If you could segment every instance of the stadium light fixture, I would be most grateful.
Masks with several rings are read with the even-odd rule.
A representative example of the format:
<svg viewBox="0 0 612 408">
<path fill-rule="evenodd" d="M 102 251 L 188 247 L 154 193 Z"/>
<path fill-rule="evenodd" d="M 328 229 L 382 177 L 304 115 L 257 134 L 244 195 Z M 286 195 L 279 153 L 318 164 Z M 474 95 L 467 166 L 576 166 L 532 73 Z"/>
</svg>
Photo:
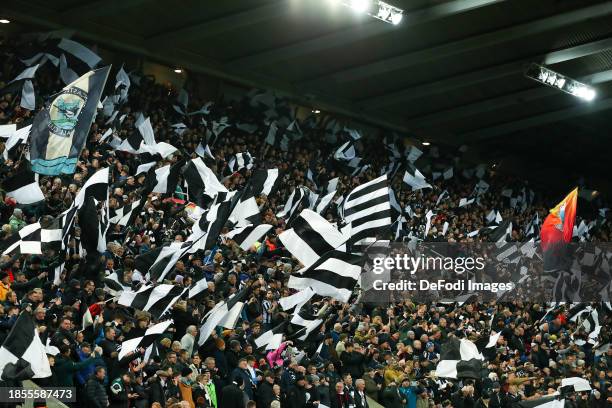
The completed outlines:
<svg viewBox="0 0 612 408">
<path fill-rule="evenodd" d="M 596 96 L 596 90 L 588 85 L 570 78 L 564 75 L 558 73 L 538 64 L 534 63 L 529 65 L 525 71 L 525 76 L 530 79 L 534 80 L 547 86 L 552 87 L 586 101 L 592 101 Z"/>
<path fill-rule="evenodd" d="M 0 24 L 6 24 L 10 23 L 10 20 L 6 19 L 2 18 L 4 19 L 0 19 Z"/>
<path fill-rule="evenodd" d="M 372 16 L 383 21 L 390 23 L 394 25 L 398 25 L 402 21 L 403 15 L 403 10 L 382 1 L 378 1 L 377 4 L 378 9 L 376 15 Z"/>
<path fill-rule="evenodd" d="M 400 24 L 403 18 L 403 13 L 401 12 L 397 12 L 391 15 L 391 21 L 393 25 L 397 25 Z"/>
<path fill-rule="evenodd" d="M 335 0 L 334 4 L 338 2 L 350 8 L 356 12 L 366 14 L 372 17 L 391 24 L 396 25 L 400 24 L 403 18 L 403 10 L 380 0 Z"/>
<path fill-rule="evenodd" d="M 358 12 L 366 12 L 369 10 L 370 6 L 370 1 L 368 0 L 350 0 L 350 7 L 354 10 Z"/>
</svg>

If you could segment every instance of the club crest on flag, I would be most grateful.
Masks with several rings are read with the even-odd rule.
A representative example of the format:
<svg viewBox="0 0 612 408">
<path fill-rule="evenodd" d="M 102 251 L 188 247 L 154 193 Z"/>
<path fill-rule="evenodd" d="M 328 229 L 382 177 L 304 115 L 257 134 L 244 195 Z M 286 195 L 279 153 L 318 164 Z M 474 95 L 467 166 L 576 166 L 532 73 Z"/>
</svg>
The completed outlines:
<svg viewBox="0 0 612 408">
<path fill-rule="evenodd" d="M 110 65 L 87 73 L 64 87 L 60 93 L 56 94 L 48 108 L 40 110 L 34 118 L 30 134 L 30 160 L 33 171 L 39 174 L 47 175 L 74 174 L 81 150 L 85 145 L 90 128 L 95 116 L 98 104 L 110 70 Z"/>
<path fill-rule="evenodd" d="M 73 87 L 66 90 L 56 97 L 49 109 L 50 121 L 49 128 L 52 133 L 62 137 L 70 137 L 78 122 L 79 116 L 87 100 L 87 93 L 78 87 Z"/>
</svg>

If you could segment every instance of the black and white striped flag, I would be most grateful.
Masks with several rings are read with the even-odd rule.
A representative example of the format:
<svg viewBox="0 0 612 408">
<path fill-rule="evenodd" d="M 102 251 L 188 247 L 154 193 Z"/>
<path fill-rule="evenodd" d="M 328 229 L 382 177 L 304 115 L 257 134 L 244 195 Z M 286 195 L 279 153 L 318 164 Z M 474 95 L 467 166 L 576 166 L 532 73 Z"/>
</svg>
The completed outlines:
<svg viewBox="0 0 612 408">
<path fill-rule="evenodd" d="M 282 218 L 290 219 L 294 213 L 302 203 L 308 202 L 309 194 L 310 190 L 303 186 L 299 186 L 293 190 L 286 203 L 282 210 L 276 214 L 277 217 Z"/>
<path fill-rule="evenodd" d="M 339 177 L 335 177 L 335 178 L 328 180 L 322 187 L 319 191 L 322 194 L 327 194 L 338 191 L 337 190 L 339 179 Z"/>
<path fill-rule="evenodd" d="M 340 161 L 349 161 L 353 160 L 356 156 L 356 150 L 352 141 L 349 141 L 344 144 L 338 148 L 334 154 L 334 159 Z"/>
<path fill-rule="evenodd" d="M 322 214 L 330 204 L 332 201 L 336 193 L 336 191 L 332 191 L 324 195 L 318 196 L 317 197 L 315 201 L 311 207 L 317 214 Z"/>
<path fill-rule="evenodd" d="M 189 96 L 188 92 L 184 89 L 181 89 L 177 97 L 177 104 L 173 104 L 173 109 L 178 113 L 182 115 L 186 115 L 188 104 L 189 106 Z"/>
<path fill-rule="evenodd" d="M 365 164 L 363 159 L 360 157 L 356 157 L 349 161 L 343 162 L 340 163 L 345 163 L 340 167 L 345 173 L 349 174 L 354 177 L 362 175 L 366 170 L 370 168 L 370 164 Z"/>
<path fill-rule="evenodd" d="M 131 224 L 132 220 L 139 214 L 141 210 L 144 206 L 146 199 L 143 198 L 133 202 L 117 209 L 111 214 L 111 218 L 109 220 L 110 223 L 119 225 L 124 226 Z"/>
<path fill-rule="evenodd" d="M 410 186 L 412 189 L 412 191 L 415 191 L 426 188 L 432 188 L 431 184 L 427 183 L 423 174 L 422 174 L 416 167 L 412 166 L 406 170 L 403 178 L 403 182 Z"/>
<path fill-rule="evenodd" d="M 183 287 L 166 284 L 155 285 L 151 284 L 145 284 L 137 291 L 127 290 L 122 292 L 118 300 L 119 304 L 139 310 L 150 312 L 157 320 L 174 305 L 174 304 L 188 289 Z"/>
<path fill-rule="evenodd" d="M 303 298 L 296 304 L 292 302 L 291 307 L 283 307 L 284 311 L 296 307 L 291 320 L 285 320 L 276 326 L 259 336 L 255 341 L 256 346 L 259 348 L 265 347 L 265 350 L 273 350 L 279 348 L 284 338 L 287 340 L 295 340 L 306 341 L 311 334 L 315 334 L 317 329 L 324 323 L 325 316 L 316 316 L 309 312 L 305 306 L 305 304 L 315 292 L 310 288 L 284 299 L 293 298 Z"/>
<path fill-rule="evenodd" d="M 594 342 L 598 335 L 601 328 L 599 318 L 599 314 L 597 309 L 591 306 L 587 306 L 586 308 L 575 314 L 570 318 L 571 321 L 576 322 L 577 326 L 577 332 L 583 330 L 587 334 L 588 338 Z"/>
<path fill-rule="evenodd" d="M 586 303 L 579 303 L 577 304 L 571 304 L 569 309 L 567 311 L 567 316 L 568 320 L 575 322 L 583 315 L 591 311 L 590 305 Z M 549 308 L 548 312 L 553 311 L 554 307 L 550 309 Z M 559 312 L 556 309 L 555 312 Z"/>
<path fill-rule="evenodd" d="M 283 310 L 287 311 L 292 309 L 296 307 L 296 306 L 300 307 L 311 299 L 316 293 L 310 287 L 303 290 L 297 292 L 289 296 L 283 297 L 279 299 L 279 303 Z"/>
<path fill-rule="evenodd" d="M 38 331 L 33 318 L 27 311 L 22 311 L 12 327 L 4 342 L 0 348 L 0 378 L 7 364 L 16 364 L 21 358 L 29 363 L 31 371 L 31 378 L 43 378 L 50 377 L 52 373 L 46 353 L 46 350 L 39 336 Z"/>
<path fill-rule="evenodd" d="M 285 335 L 289 321 L 284 319 L 280 324 L 265 332 L 255 339 L 255 345 L 259 348 L 265 347 L 265 350 L 274 350 L 279 348 Z"/>
<path fill-rule="evenodd" d="M 531 222 L 527 225 L 524 231 L 525 237 L 526 239 L 530 239 L 539 240 L 540 234 L 541 222 L 540 222 L 538 213 L 537 212 Z"/>
<path fill-rule="evenodd" d="M 4 249 L 1 255 L 24 254 L 37 254 L 41 255 L 46 249 L 60 250 L 62 246 L 62 228 L 52 225 L 48 228 L 42 228 L 40 222 L 27 225 L 17 232 L 8 237 L 3 244 Z"/>
<path fill-rule="evenodd" d="M 216 196 L 218 192 L 228 192 L 227 188 L 222 184 L 219 181 L 214 173 L 204 162 L 201 158 L 195 158 L 197 159 L 190 160 L 185 167 L 183 175 L 187 184 L 190 200 L 196 203 L 201 203 L 202 194 L 205 194 L 211 198 Z"/>
<path fill-rule="evenodd" d="M 45 198 L 33 172 L 29 169 L 25 169 L 3 180 L 2 187 L 6 193 L 6 196 L 14 199 L 19 204 L 26 205 L 36 203 L 44 200 Z"/>
<path fill-rule="evenodd" d="M 265 143 L 271 146 L 274 146 L 285 152 L 288 152 L 291 141 L 290 134 L 286 132 L 286 130 L 279 127 L 276 121 L 274 121 L 269 125 L 267 135 L 265 139 Z"/>
<path fill-rule="evenodd" d="M 303 341 L 307 341 L 311 335 L 314 335 L 324 322 L 325 320 L 324 316 L 315 315 L 307 310 L 303 305 L 299 305 L 295 310 L 290 322 L 293 333 L 288 337 L 291 339 L 295 339 Z"/>
<path fill-rule="evenodd" d="M 151 138 L 153 145 L 142 145 L 146 147 L 139 152 L 138 151 L 139 156 L 138 159 L 142 162 L 160 161 L 166 157 L 166 155 L 172 153 L 177 150 L 177 149 L 170 145 L 165 143 L 159 143 L 158 145 L 167 146 L 170 150 L 164 153 L 168 153 L 163 155 L 158 149 L 153 139 L 152 135 Z"/>
<path fill-rule="evenodd" d="M 251 194 L 256 197 L 262 194 L 269 196 L 275 193 L 277 190 L 281 180 L 279 169 L 276 168 L 272 169 L 256 169 L 252 174 L 248 182 L 248 186 L 247 187 Z"/>
<path fill-rule="evenodd" d="M 346 237 L 319 214 L 305 208 L 295 219 L 291 228 L 281 233 L 278 237 L 288 251 L 301 262 L 305 267 L 315 263 L 318 259 L 326 253 L 337 249 L 341 250 L 345 250 Z"/>
<path fill-rule="evenodd" d="M 349 299 L 360 276 L 362 268 L 359 264 L 362 262 L 362 257 L 349 253 L 338 251 L 330 251 L 318 258 L 314 263 L 291 276 L 288 283 L 288 288 L 299 289 L 305 289 L 310 287 L 319 295 L 332 297 L 343 302 L 348 302 Z"/>
<path fill-rule="evenodd" d="M 539 245 L 536 243 L 534 239 L 519 244 L 519 250 L 522 256 L 524 256 L 530 259 L 532 259 L 536 252 Z"/>
<path fill-rule="evenodd" d="M 163 280 L 166 275 L 176 263 L 180 259 L 188 253 L 192 253 L 200 249 L 210 249 L 216 242 L 229 214 L 231 208 L 232 202 L 231 198 L 235 196 L 235 193 L 228 194 L 220 193 L 217 197 L 220 201 L 220 203 L 213 202 L 211 208 L 205 212 L 194 226 L 193 233 L 189 236 L 185 242 L 175 242 L 155 249 L 135 258 L 135 269 L 145 275 L 147 280 L 159 282 Z M 224 196 L 225 200 L 219 198 Z"/>
<path fill-rule="evenodd" d="M 208 282 L 204 276 L 203 278 L 192 284 L 189 288 L 187 298 L 191 299 L 201 294 L 209 292 L 208 291 Z"/>
<path fill-rule="evenodd" d="M 85 183 L 75 198 L 74 205 L 76 208 L 80 208 L 85 202 L 87 198 L 91 197 L 95 199 L 99 202 L 108 200 L 109 176 L 109 168 L 106 168 L 99 170 L 90 177 Z"/>
<path fill-rule="evenodd" d="M 98 211 L 93 197 L 88 197 L 83 205 L 78 209 L 78 223 L 82 233 L 81 236 L 81 243 L 83 248 L 89 253 L 96 253 L 99 247 L 106 248 L 106 245 L 104 235 L 104 228 L 101 224 L 98 218 Z"/>
<path fill-rule="evenodd" d="M 159 349 L 157 343 L 157 341 L 154 341 L 145 351 L 143 358 L 143 362 L 148 362 L 155 359 L 159 359 Z"/>
<path fill-rule="evenodd" d="M 317 178 L 315 175 L 316 168 L 313 163 L 312 160 L 308 167 L 305 175 L 307 180 L 311 182 L 313 184 L 314 188 L 318 189 L 318 183 Z"/>
<path fill-rule="evenodd" d="M 138 132 L 134 131 L 115 149 L 119 151 L 125 151 L 134 154 L 139 154 L 158 155 L 162 158 L 166 158 L 178 150 L 177 148 L 165 142 L 155 143 L 154 134 L 149 118 L 144 119 L 141 115 L 136 122 Z"/>
<path fill-rule="evenodd" d="M 154 264 L 164 258 L 168 255 L 168 250 L 169 244 L 164 246 L 159 246 L 135 257 L 134 262 L 134 267 L 136 271 L 140 272 L 143 276 L 146 275 Z M 162 252 L 165 248 L 165 251 L 162 255 Z"/>
<path fill-rule="evenodd" d="M 16 77 L 11 81 L 6 84 L 8 89 L 17 92 L 17 87 L 21 85 L 21 95 L 20 106 L 26 109 L 34 111 L 35 107 L 35 93 L 32 80 L 34 79 L 36 71 L 46 60 L 44 58 L 42 62 L 28 67 L 24 70 Z"/>
<path fill-rule="evenodd" d="M 180 161 L 172 165 L 167 165 L 154 170 L 149 170 L 145 184 L 150 188 L 152 188 L 152 192 L 164 194 L 173 194 L 176 189 L 184 162 L 185 161 Z"/>
<path fill-rule="evenodd" d="M 394 177 L 398 170 L 402 167 L 402 163 L 401 162 L 396 160 L 392 160 L 387 165 L 382 168 L 380 173 L 381 175 L 385 174 L 386 175 L 391 179 Z"/>
<path fill-rule="evenodd" d="M 131 352 L 133 352 L 142 347 L 146 349 L 154 343 L 159 336 L 166 332 L 173 323 L 172 319 L 155 324 L 149 328 L 148 327 L 143 336 L 123 341 L 121 345 L 121 350 L 119 351 L 118 358 L 120 360 L 126 356 Z"/>
<path fill-rule="evenodd" d="M 510 220 L 505 220 L 499 225 L 495 227 L 489 227 L 494 229 L 490 232 L 488 238 L 490 242 L 496 242 L 506 240 L 510 238 L 512 233 L 512 224 Z"/>
<path fill-rule="evenodd" d="M 573 392 L 581 392 L 593 390 L 588 379 L 580 377 L 568 377 L 562 379 L 560 389 L 561 394 L 564 395 L 564 391 Z"/>
<path fill-rule="evenodd" d="M 240 248 L 246 251 L 257 241 L 259 241 L 272 227 L 272 225 L 266 224 L 261 224 L 256 226 L 254 225 L 248 225 L 243 227 L 239 227 L 234 229 L 223 235 L 224 238 L 234 240 L 240 247 Z"/>
<path fill-rule="evenodd" d="M 215 158 L 210 149 L 209 145 L 207 143 L 204 147 L 201 141 L 196 148 L 195 153 L 203 159 L 210 158 L 208 159 L 215 160 Z"/>
<path fill-rule="evenodd" d="M 137 176 L 143 173 L 148 173 L 151 169 L 155 167 L 157 163 L 156 159 L 151 160 L 153 161 L 146 161 L 148 160 L 141 161 L 141 164 L 139 164 L 134 175 Z M 152 186 L 149 188 L 151 189 L 154 187 Z"/>
<path fill-rule="evenodd" d="M 194 252 L 198 249 L 207 250 L 212 248 L 216 243 L 231 213 L 233 208 L 236 204 L 237 193 L 233 192 L 227 194 L 219 193 L 208 211 L 204 213 L 196 224 L 194 224 L 192 235 L 187 239 L 186 244 L 191 243 L 191 248 L 188 249 L 189 252 Z"/>
<path fill-rule="evenodd" d="M 386 135 L 383 139 L 383 144 L 386 150 L 388 151 L 390 160 L 392 161 L 400 159 L 402 155 L 397 145 L 397 135 L 393 134 L 394 135 Z"/>
<path fill-rule="evenodd" d="M 347 196 L 343 203 L 343 219 L 346 224 L 350 224 L 350 236 L 351 241 L 357 241 L 363 238 L 375 236 L 384 228 L 392 225 L 389 191 L 386 176 L 382 176 L 371 181 L 361 185 L 352 190 Z"/>
<path fill-rule="evenodd" d="M 186 242 L 172 242 L 170 244 L 158 247 L 143 254 L 139 255 L 135 258 L 135 270 L 139 271 L 147 280 L 155 282 L 161 282 L 165 277 L 165 276 L 176 263 L 183 254 L 184 249 L 191 246 L 191 244 Z"/>
<path fill-rule="evenodd" d="M 371 166 L 364 163 L 363 159 L 357 155 L 356 149 L 352 140 L 339 147 L 335 152 L 333 157 L 337 164 L 340 170 L 352 176 L 357 176 L 361 174 Z"/>
<path fill-rule="evenodd" d="M 17 151 L 16 146 L 18 146 L 26 143 L 28 139 L 32 125 L 28 125 L 18 130 L 15 130 L 10 133 L 10 135 L 6 141 L 4 150 L 2 154 L 5 160 L 9 160 L 9 157 L 13 157 L 13 153 Z M 10 125 L 4 125 L 7 126 L 12 126 Z M 26 154 L 26 158 L 28 157 Z"/>
<path fill-rule="evenodd" d="M 125 139 L 122 142 L 117 148 L 116 150 L 121 151 L 125 151 L 134 154 L 141 152 L 141 147 L 145 147 L 146 143 L 141 132 L 135 130 Z"/>
<path fill-rule="evenodd" d="M 518 263 L 521 258 L 521 253 L 519 247 L 516 242 L 511 242 L 513 226 L 511 221 L 506 221 L 494 231 L 496 233 L 491 235 L 498 238 L 495 243 L 495 259 L 500 262 L 509 263 Z"/>
<path fill-rule="evenodd" d="M 246 194 L 246 196 L 241 196 L 234 207 L 227 221 L 234 227 L 242 227 L 248 225 L 256 225 L 261 223 L 261 215 L 256 200 L 254 196 L 249 196 Z M 242 194 L 248 193 L 245 189 Z"/>
<path fill-rule="evenodd" d="M 131 290 L 131 286 L 123 281 L 123 274 L 120 270 L 119 272 L 114 272 L 110 274 L 103 279 L 104 286 L 104 290 L 112 296 L 118 296 L 122 292 Z"/>
<path fill-rule="evenodd" d="M 486 217 L 487 222 L 490 224 L 500 224 L 503 220 L 503 219 L 499 211 L 492 209 Z"/>
<path fill-rule="evenodd" d="M 384 240 L 378 239 L 374 237 L 367 237 L 355 242 L 351 246 L 351 252 L 357 254 L 365 254 L 366 252 L 371 256 L 377 253 L 384 257 L 389 250 L 390 240 Z"/>
<path fill-rule="evenodd" d="M 243 169 L 247 169 L 247 170 L 252 168 L 254 164 L 254 159 L 249 152 L 240 152 L 232 156 L 228 161 L 226 170 L 224 174 L 228 176 Z"/>
<path fill-rule="evenodd" d="M 247 293 L 248 287 L 244 287 L 227 299 L 216 304 L 214 308 L 209 311 L 204 317 L 202 321 L 203 323 L 199 330 L 198 345 L 203 345 L 208 339 L 213 331 L 217 326 L 221 326 L 233 329 L 244 305 L 243 300 Z"/>
<path fill-rule="evenodd" d="M 466 339 L 459 339 L 456 337 L 451 337 L 448 341 L 442 344 L 442 348 L 440 358 L 435 371 L 437 377 L 458 379 L 459 378 L 470 378 L 477 379 L 481 378 L 481 368 L 484 358 L 478 350 L 477 346 L 471 341 Z"/>
</svg>

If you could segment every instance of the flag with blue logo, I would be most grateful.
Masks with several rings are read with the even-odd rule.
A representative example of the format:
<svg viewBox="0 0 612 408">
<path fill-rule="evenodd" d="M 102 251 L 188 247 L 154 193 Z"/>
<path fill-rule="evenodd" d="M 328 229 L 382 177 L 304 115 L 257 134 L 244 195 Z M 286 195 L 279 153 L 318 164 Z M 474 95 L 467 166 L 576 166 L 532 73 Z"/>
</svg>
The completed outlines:
<svg viewBox="0 0 612 408">
<path fill-rule="evenodd" d="M 45 175 L 71 174 L 75 172 L 79 155 L 86 142 L 88 134 L 110 70 L 110 66 L 90 71 L 65 87 L 62 91 L 51 98 L 51 103 L 37 114 L 31 129 L 30 138 L 31 142 L 30 151 L 30 161 L 34 172 Z"/>
</svg>

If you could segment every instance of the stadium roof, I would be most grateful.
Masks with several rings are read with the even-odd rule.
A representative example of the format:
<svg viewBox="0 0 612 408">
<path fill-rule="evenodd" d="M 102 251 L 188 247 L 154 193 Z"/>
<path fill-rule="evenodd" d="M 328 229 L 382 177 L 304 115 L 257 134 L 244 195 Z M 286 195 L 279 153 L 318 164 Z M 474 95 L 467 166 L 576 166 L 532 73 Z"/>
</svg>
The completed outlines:
<svg viewBox="0 0 612 408">
<path fill-rule="evenodd" d="M 337 112 L 372 123 L 410 133 L 423 139 L 462 143 L 474 143 L 507 153 L 518 152 L 532 167 L 553 143 L 557 148 L 556 159 L 569 161 L 583 150 L 593 161 L 585 166 L 600 166 L 602 142 L 609 152 L 612 126 L 605 116 L 612 107 L 612 2 L 585 0 L 391 0 L 387 2 L 406 10 L 402 23 L 396 26 L 352 12 L 349 8 L 333 6 L 334 0 L 234 0 L 212 1 L 188 0 L 159 1 L 147 0 L 4 0 L 4 12 L 15 21 L 49 29 L 74 28 L 76 37 L 147 56 L 170 65 L 215 75 L 250 86 L 275 89 L 311 106 Z M 523 75 L 524 67 L 531 62 L 540 63 L 564 74 L 595 85 L 598 97 L 589 103 L 536 83 Z"/>
</svg>

